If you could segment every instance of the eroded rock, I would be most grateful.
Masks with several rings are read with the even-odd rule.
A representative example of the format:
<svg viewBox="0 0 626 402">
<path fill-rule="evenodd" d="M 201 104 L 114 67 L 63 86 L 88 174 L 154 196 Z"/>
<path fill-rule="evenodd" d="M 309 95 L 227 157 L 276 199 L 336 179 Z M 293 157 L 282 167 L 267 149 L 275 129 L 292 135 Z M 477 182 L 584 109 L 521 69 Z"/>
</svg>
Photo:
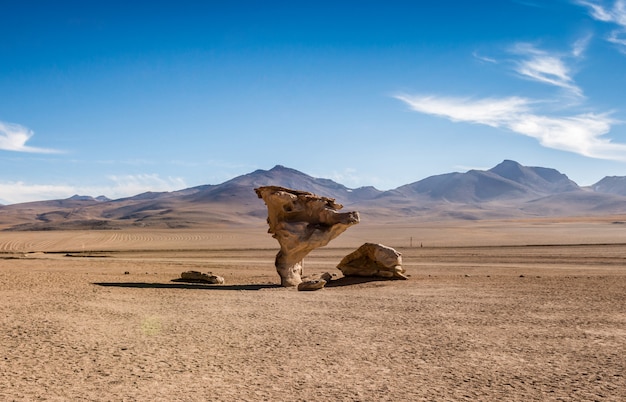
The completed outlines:
<svg viewBox="0 0 626 402">
<path fill-rule="evenodd" d="M 268 217 L 269 231 L 280 244 L 280 250 L 276 256 L 275 265 L 283 286 L 297 286 L 302 282 L 303 266 L 303 258 L 314 249 L 326 245 L 349 227 L 359 222 L 359 212 L 336 212 L 344 207 L 331 198 L 318 196 L 312 193 L 275 186 L 266 186 L 255 189 L 256 194 L 263 199 L 268 209 Z"/>
<path fill-rule="evenodd" d="M 405 270 L 402 266 L 402 258 L 401 253 L 390 247 L 381 244 L 369 243 L 365 243 L 356 250 L 343 258 L 337 267 L 346 276 L 368 276 L 385 278 L 408 279 L 404 274 Z"/>
</svg>

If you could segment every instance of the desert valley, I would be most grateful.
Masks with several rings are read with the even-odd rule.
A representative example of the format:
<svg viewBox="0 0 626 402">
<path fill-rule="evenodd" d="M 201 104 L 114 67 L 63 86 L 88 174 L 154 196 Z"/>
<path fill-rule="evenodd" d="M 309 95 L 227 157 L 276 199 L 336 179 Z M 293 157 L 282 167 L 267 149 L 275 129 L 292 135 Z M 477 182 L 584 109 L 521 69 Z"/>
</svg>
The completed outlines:
<svg viewBox="0 0 626 402">
<path fill-rule="evenodd" d="M 319 179 L 282 166 L 256 171 L 219 185 L 208 185 L 167 193 L 148 193 L 117 200 L 78 195 L 69 199 L 0 206 L 0 399 L 10 401 L 120 400 L 129 401 L 335 400 L 514 401 L 576 400 L 620 401 L 626 399 L 626 179 L 612 176 L 584 189 L 554 169 L 523 166 L 507 160 L 492 169 L 435 176 L 385 192 L 371 187 L 351 189 L 327 179 Z M 304 259 L 305 273 L 331 272 L 333 280 L 321 291 L 304 292 L 282 287 L 273 263 L 279 244 L 267 232 L 267 210 L 253 188 L 266 185 L 279 185 L 334 198 L 348 210 L 359 210 L 362 221 L 324 247 L 315 250 Z M 335 265 L 364 242 L 381 243 L 400 251 L 409 281 L 343 278 Z M 177 282 L 182 271 L 213 272 L 226 278 L 223 286 Z"/>
</svg>

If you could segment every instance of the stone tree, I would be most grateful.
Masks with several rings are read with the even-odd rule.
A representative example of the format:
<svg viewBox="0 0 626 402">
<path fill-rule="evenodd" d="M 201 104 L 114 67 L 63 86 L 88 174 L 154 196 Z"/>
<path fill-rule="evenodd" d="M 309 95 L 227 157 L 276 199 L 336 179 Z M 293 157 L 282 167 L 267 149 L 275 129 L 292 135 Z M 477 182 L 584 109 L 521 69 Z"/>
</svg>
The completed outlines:
<svg viewBox="0 0 626 402">
<path fill-rule="evenodd" d="M 269 231 L 280 244 L 280 250 L 276 256 L 275 264 L 277 271 L 281 278 L 281 285 L 286 287 L 296 286 L 302 282 L 303 266 L 303 258 L 314 249 L 326 245 L 349 227 L 359 222 L 359 212 L 336 212 L 344 207 L 331 198 L 323 197 L 307 192 L 295 190 L 277 186 L 266 186 L 255 189 L 256 194 L 263 199 L 268 209 L 268 217 Z"/>
</svg>

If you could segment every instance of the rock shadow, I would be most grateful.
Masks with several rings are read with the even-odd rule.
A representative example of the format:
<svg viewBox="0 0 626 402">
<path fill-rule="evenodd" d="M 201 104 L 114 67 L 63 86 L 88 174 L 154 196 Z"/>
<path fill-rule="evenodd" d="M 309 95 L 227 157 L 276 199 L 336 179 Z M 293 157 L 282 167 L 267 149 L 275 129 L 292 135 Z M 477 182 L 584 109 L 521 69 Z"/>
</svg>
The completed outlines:
<svg viewBox="0 0 626 402">
<path fill-rule="evenodd" d="M 205 290 L 224 290 L 228 291 L 239 290 L 249 290 L 256 291 L 264 289 L 282 288 L 277 284 L 254 284 L 232 285 L 220 285 L 197 283 L 189 283 L 176 281 L 176 283 L 157 283 L 135 282 L 94 282 L 93 284 L 98 286 L 109 287 L 131 288 L 152 289 L 182 289 Z"/>
<path fill-rule="evenodd" d="M 387 282 L 395 280 L 391 278 L 374 277 L 354 276 L 346 276 L 348 277 L 343 277 L 329 281 L 325 286 L 327 288 L 348 286 L 361 284 L 373 282 Z"/>
</svg>

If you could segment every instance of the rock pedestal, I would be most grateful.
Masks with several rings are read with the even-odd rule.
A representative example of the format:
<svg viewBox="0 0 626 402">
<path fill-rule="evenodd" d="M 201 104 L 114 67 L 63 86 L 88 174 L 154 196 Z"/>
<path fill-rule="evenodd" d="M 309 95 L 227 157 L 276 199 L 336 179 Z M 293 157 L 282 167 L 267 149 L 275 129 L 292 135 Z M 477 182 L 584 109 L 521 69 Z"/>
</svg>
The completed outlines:
<svg viewBox="0 0 626 402">
<path fill-rule="evenodd" d="M 405 270 L 402 266 L 402 259 L 401 254 L 394 249 L 381 244 L 369 243 L 365 243 L 355 251 L 343 258 L 337 267 L 346 276 L 366 276 L 401 279 L 408 279 L 404 274 Z"/>
<path fill-rule="evenodd" d="M 302 282 L 303 266 L 303 258 L 314 249 L 326 245 L 349 227 L 359 222 L 359 212 L 336 212 L 344 207 L 331 198 L 323 197 L 307 192 L 295 190 L 277 186 L 266 186 L 255 189 L 256 194 L 263 199 L 268 209 L 268 217 L 269 231 L 280 244 L 280 250 L 276 256 L 275 265 L 283 286 L 297 286 Z"/>
</svg>

